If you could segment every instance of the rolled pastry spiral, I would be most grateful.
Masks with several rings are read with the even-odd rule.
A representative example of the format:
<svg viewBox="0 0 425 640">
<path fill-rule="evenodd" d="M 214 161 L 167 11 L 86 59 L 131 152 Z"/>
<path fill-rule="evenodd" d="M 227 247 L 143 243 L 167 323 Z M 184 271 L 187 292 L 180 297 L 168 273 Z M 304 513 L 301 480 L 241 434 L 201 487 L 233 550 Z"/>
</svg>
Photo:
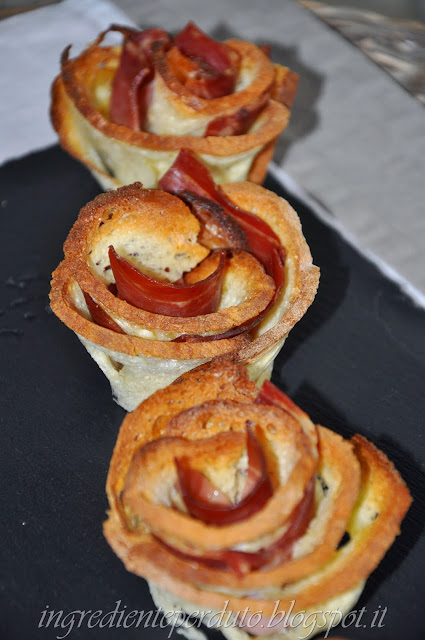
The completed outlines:
<svg viewBox="0 0 425 640">
<path fill-rule="evenodd" d="M 185 374 L 168 387 L 155 393 L 124 419 L 112 457 L 107 483 L 110 510 L 103 529 L 107 540 L 128 569 L 148 580 L 155 603 L 166 610 L 196 611 L 207 622 L 225 606 L 232 617 L 220 629 L 228 640 L 247 640 L 248 634 L 284 639 L 306 638 L 327 628 L 333 621 L 326 617 L 307 633 L 301 622 L 313 612 L 349 611 L 357 600 L 370 573 L 374 570 L 394 540 L 411 501 L 409 492 L 395 468 L 381 451 L 359 434 L 348 441 L 326 428 L 314 425 L 308 416 L 268 381 L 261 390 L 250 381 L 245 367 L 225 359 L 212 361 Z M 247 609 L 257 622 L 249 627 L 240 614 Z M 271 484 L 271 490 L 264 500 L 264 482 Z M 258 447 L 262 452 L 264 467 L 258 461 Z M 251 494 L 246 495 L 245 484 L 251 481 Z M 292 613 L 282 623 L 283 611 Z M 227 504 L 214 502 L 225 496 Z M 257 449 L 252 453 L 253 433 Z"/>
<path fill-rule="evenodd" d="M 137 183 L 98 196 L 82 209 L 64 245 L 65 259 L 52 275 L 51 306 L 56 315 L 75 332 L 110 381 L 115 400 L 129 411 L 156 390 L 166 386 L 184 372 L 210 359 L 232 353 L 248 365 L 252 379 L 270 377 L 274 359 L 289 331 L 303 315 L 314 298 L 318 282 L 318 269 L 314 266 L 296 214 L 287 202 L 261 187 L 248 183 L 224 185 L 224 192 L 233 202 L 247 210 L 256 212 L 257 218 L 266 220 L 280 241 L 286 254 L 283 285 L 277 297 L 275 283 L 259 261 L 248 251 L 241 249 L 211 250 L 200 242 L 201 224 L 181 198 L 161 190 L 147 190 Z M 216 310 L 183 317 L 138 308 L 111 290 L 115 283 L 109 249 L 110 245 L 128 262 L 162 280 L 194 282 L 207 278 L 217 266 L 220 254 L 225 254 L 222 285 Z M 97 322 L 97 312 L 107 316 L 112 325 Z"/>
<path fill-rule="evenodd" d="M 94 43 L 74 59 L 69 58 L 69 47 L 63 52 L 60 73 L 53 83 L 51 117 L 63 148 L 87 166 L 105 189 L 140 181 L 148 188 L 154 188 L 172 163 L 181 148 L 190 149 L 207 166 L 218 183 L 248 180 L 258 183 L 263 181 L 277 138 L 288 123 L 291 105 L 295 95 L 298 77 L 285 67 L 273 64 L 258 46 L 244 41 L 230 40 L 225 44 L 230 54 L 238 62 L 234 87 L 230 93 L 210 98 L 201 97 L 192 92 L 190 86 L 183 83 L 177 72 L 182 65 L 176 56 L 181 55 L 168 34 L 158 29 L 150 30 L 141 34 L 124 27 L 111 27 L 124 35 L 123 46 L 100 47 L 107 31 L 102 33 Z M 148 38 L 148 58 L 153 78 L 149 83 L 145 122 L 136 129 L 125 124 L 117 124 L 111 117 L 111 96 L 124 51 L 130 50 L 135 40 L 145 34 Z M 167 41 L 167 47 L 161 39 L 152 45 L 150 32 L 161 34 Z M 249 127 L 237 128 L 244 121 Z M 224 45 L 211 41 L 213 47 Z M 189 64 L 193 58 L 184 58 Z"/>
</svg>

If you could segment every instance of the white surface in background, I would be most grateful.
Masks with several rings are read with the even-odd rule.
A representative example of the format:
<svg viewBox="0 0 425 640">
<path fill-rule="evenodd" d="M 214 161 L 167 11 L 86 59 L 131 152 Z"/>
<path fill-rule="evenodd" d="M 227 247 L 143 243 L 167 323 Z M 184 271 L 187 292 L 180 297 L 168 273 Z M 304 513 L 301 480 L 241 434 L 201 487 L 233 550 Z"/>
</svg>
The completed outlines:
<svg viewBox="0 0 425 640">
<path fill-rule="evenodd" d="M 73 44 L 73 52 L 83 48 L 113 22 L 131 24 L 129 18 L 116 6 L 104 0 L 64 0 L 60 3 L 5 19 L 0 22 L 0 58 L 1 62 L 0 85 L 0 165 L 7 160 L 19 157 L 29 152 L 57 143 L 57 136 L 49 121 L 50 96 L 50 87 L 54 78 L 59 73 L 60 54 L 68 44 Z"/>
<path fill-rule="evenodd" d="M 338 220 L 331 216 L 327 210 L 301 187 L 284 171 L 273 162 L 269 166 L 269 172 L 289 193 L 308 205 L 315 215 L 321 219 L 326 224 L 333 229 L 349 244 L 353 247 L 370 262 L 375 265 L 384 276 L 397 284 L 404 293 L 419 307 L 425 308 L 425 295 L 388 264 L 382 260 L 370 250 L 366 250 L 359 245 L 356 239 Z"/>
</svg>

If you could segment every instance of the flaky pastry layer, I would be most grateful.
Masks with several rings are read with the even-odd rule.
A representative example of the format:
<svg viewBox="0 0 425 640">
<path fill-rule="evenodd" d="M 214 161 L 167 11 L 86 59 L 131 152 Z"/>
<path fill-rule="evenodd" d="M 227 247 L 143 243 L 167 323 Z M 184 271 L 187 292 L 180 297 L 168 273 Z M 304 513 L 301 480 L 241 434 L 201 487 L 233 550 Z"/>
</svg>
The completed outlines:
<svg viewBox="0 0 425 640">
<path fill-rule="evenodd" d="M 179 602 L 185 602 L 191 611 L 207 609 L 220 611 L 226 601 L 230 612 L 261 611 L 264 619 L 280 611 L 301 611 L 318 610 L 322 604 L 346 599 L 349 607 L 353 605 L 370 573 L 374 570 L 399 532 L 399 526 L 411 502 L 408 490 L 397 471 L 382 452 L 359 434 L 347 441 L 324 427 L 317 426 L 316 460 L 307 452 L 312 443 L 306 415 L 283 405 L 277 407 L 254 402 L 259 392 L 250 382 L 245 368 L 233 362 L 222 360 L 209 363 L 186 374 L 166 389 L 157 392 L 123 421 L 111 462 L 107 485 L 110 510 L 104 529 L 108 541 L 129 570 L 142 576 Z M 174 457 L 184 455 L 212 481 L 219 491 L 235 496 L 240 469 L 244 462 L 242 430 L 247 420 L 262 427 L 262 444 L 272 475 L 274 495 L 258 512 L 240 522 L 223 526 L 205 523 L 190 515 L 176 496 L 178 484 L 173 466 Z M 314 510 L 308 527 L 293 544 L 291 555 L 275 565 L 251 569 L 243 575 L 203 563 L 202 556 L 212 551 L 257 551 L 273 543 L 273 531 L 283 532 L 293 510 L 286 511 L 285 486 L 289 503 L 294 485 L 292 471 L 297 467 L 297 458 L 287 440 L 287 432 L 292 430 L 302 452 L 301 459 L 314 461 L 315 491 Z M 280 503 L 277 513 L 270 517 L 270 505 L 278 495 Z M 229 441 L 228 454 L 221 440 L 226 436 Z M 340 545 L 345 532 L 348 541 Z M 303 482 L 308 483 L 308 472 Z"/>
<path fill-rule="evenodd" d="M 289 204 L 274 194 L 249 182 L 223 186 L 224 190 L 233 201 L 267 222 L 279 238 L 286 253 L 284 286 L 279 296 L 253 331 L 242 336 L 226 337 L 226 333 L 255 318 L 268 306 L 274 291 L 273 282 L 255 258 L 246 252 L 233 252 L 226 268 L 219 307 L 215 313 L 185 318 L 167 316 L 143 311 L 116 297 L 107 287 L 113 282 L 108 253 L 110 243 L 137 267 L 149 267 L 158 276 L 175 280 L 199 263 L 209 251 L 197 242 L 199 222 L 179 198 L 158 190 L 147 190 L 136 184 L 103 194 L 83 208 L 64 245 L 65 259 L 53 274 L 51 297 L 52 308 L 61 320 L 77 334 L 109 379 L 119 403 L 131 411 L 154 390 L 170 383 L 183 372 L 211 358 L 231 353 L 249 366 L 253 380 L 270 377 L 273 361 L 289 331 L 305 312 L 313 299 L 317 288 L 319 273 L 314 265 L 297 216 Z M 89 295 L 126 332 L 121 334 L 99 326 L 92 321 L 82 292 Z M 172 342 L 184 334 L 200 336 L 197 342 Z M 209 338 L 223 334 L 218 340 Z M 144 358 L 155 358 L 154 363 Z"/>
<path fill-rule="evenodd" d="M 87 166 L 105 189 L 140 181 L 148 188 L 154 188 L 175 159 L 179 150 L 185 148 L 195 153 L 200 161 L 207 166 L 217 183 L 250 180 L 257 183 L 263 182 L 278 136 L 288 123 L 291 105 L 296 89 L 296 76 L 286 68 L 271 63 L 259 48 L 252 44 L 234 40 L 227 42 L 242 58 L 240 88 L 233 93 L 224 97 L 207 100 L 190 95 L 173 75 L 165 59 L 158 61 L 152 100 L 148 113 L 148 131 L 137 131 L 109 120 L 109 106 L 112 80 L 119 62 L 120 47 L 99 47 L 100 37 L 95 43 L 74 59 L 69 59 L 69 48 L 63 53 L 60 74 L 53 83 L 51 117 L 63 148 Z M 247 133 L 240 135 L 202 137 L 209 121 L 264 102 L 265 106 Z M 272 99 L 274 84 L 278 77 L 280 88 L 279 102 Z"/>
</svg>

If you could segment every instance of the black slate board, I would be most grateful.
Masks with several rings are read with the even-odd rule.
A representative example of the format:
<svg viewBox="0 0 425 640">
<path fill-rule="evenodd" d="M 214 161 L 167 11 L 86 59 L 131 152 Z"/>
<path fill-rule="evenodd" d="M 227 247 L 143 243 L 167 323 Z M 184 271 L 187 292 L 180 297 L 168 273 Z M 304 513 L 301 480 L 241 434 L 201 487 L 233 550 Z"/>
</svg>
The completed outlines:
<svg viewBox="0 0 425 640">
<path fill-rule="evenodd" d="M 71 629 L 69 616 L 62 627 L 38 628 L 43 611 L 112 611 L 119 600 L 121 609 L 150 611 L 153 606 L 144 580 L 126 572 L 103 538 L 101 525 L 107 506 L 104 488 L 111 453 L 124 412 L 112 400 L 107 381 L 72 333 L 48 311 L 49 276 L 62 257 L 62 244 L 80 208 L 100 191 L 86 170 L 55 146 L 0 167 L 1 236 L 0 321 L 1 446 L 0 451 L 1 494 L 0 549 L 0 639 L 14 640 L 65 637 L 80 639 L 104 638 L 161 640 L 169 636 L 168 628 L 87 628 L 86 624 Z M 356 640 L 423 640 L 425 625 L 424 599 L 425 539 L 422 533 L 425 518 L 424 483 L 425 438 L 423 434 L 425 359 L 424 313 L 331 229 L 317 219 L 302 202 L 289 198 L 299 213 L 313 255 L 322 272 L 319 294 L 309 312 L 291 333 L 275 365 L 274 378 L 313 419 L 347 436 L 359 431 L 380 446 L 397 465 L 415 498 L 397 541 L 368 582 L 357 608 L 366 607 L 363 626 L 338 629 L 338 633 Z M 374 611 L 387 607 L 383 628 L 370 628 Z M 266 186 L 285 196 L 281 186 L 270 178 Z"/>
</svg>

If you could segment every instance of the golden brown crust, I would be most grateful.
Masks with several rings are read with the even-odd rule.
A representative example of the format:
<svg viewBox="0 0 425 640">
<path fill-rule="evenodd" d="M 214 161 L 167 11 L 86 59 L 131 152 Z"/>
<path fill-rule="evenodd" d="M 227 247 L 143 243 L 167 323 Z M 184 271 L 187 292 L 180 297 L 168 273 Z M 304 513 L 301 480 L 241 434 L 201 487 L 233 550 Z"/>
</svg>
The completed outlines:
<svg viewBox="0 0 425 640">
<path fill-rule="evenodd" d="M 269 224 L 281 241 L 286 253 L 286 263 L 285 268 L 286 284 L 280 298 L 281 304 L 280 311 L 275 315 L 276 322 L 268 324 L 263 324 L 252 343 L 248 344 L 239 351 L 238 356 L 241 362 L 249 363 L 284 338 L 303 315 L 314 300 L 319 281 L 319 269 L 313 265 L 310 250 L 302 233 L 301 225 L 298 217 L 290 205 L 275 194 L 251 183 L 234 183 L 221 186 L 229 198 L 239 206 L 254 213 Z M 279 307 L 279 300 L 274 306 L 277 311 Z M 262 331 L 265 325 L 267 330 Z"/>
<path fill-rule="evenodd" d="M 275 77 L 274 84 L 271 96 L 274 99 L 290 108 L 294 101 L 297 90 L 299 78 L 298 74 L 292 72 L 286 67 L 279 65 L 275 65 Z"/>
<path fill-rule="evenodd" d="M 137 183 L 100 195 L 83 208 L 65 243 L 65 260 L 53 274 L 51 298 L 53 310 L 64 323 L 92 345 L 101 349 L 134 356 L 147 356 L 178 361 L 199 361 L 232 353 L 241 361 L 255 364 L 263 354 L 277 350 L 289 331 L 305 312 L 314 297 L 318 281 L 318 269 L 312 265 L 311 255 L 302 233 L 298 218 L 290 205 L 270 192 L 250 183 L 237 183 L 223 187 L 233 201 L 256 214 L 268 223 L 279 237 L 286 253 L 285 282 L 282 293 L 252 334 L 230 338 L 223 337 L 209 341 L 211 334 L 221 335 L 254 319 L 267 307 L 274 291 L 272 280 L 253 256 L 241 251 L 234 251 L 225 270 L 222 298 L 223 303 L 215 313 L 187 318 L 172 317 L 143 311 L 116 297 L 107 287 L 112 280 L 107 247 L 112 243 L 124 258 L 141 261 L 141 268 L 146 268 L 143 259 L 130 257 L 149 249 L 147 266 L 173 272 L 175 280 L 205 257 L 208 250 L 196 241 L 200 224 L 180 199 L 159 190 L 146 190 Z M 126 333 L 120 334 L 99 326 L 92 321 L 84 302 L 78 303 L 76 298 L 86 292 Z M 182 334 L 201 336 L 196 342 L 172 342 Z M 131 405 L 126 401 L 126 407 L 135 408 L 137 400 Z M 150 262 L 153 257 L 156 267 Z"/>
<path fill-rule="evenodd" d="M 211 99 L 204 99 L 195 95 L 179 82 L 167 60 L 167 55 L 160 51 L 154 53 L 155 66 L 164 84 L 168 90 L 168 97 L 176 108 L 189 116 L 193 114 L 193 111 L 207 115 L 224 115 L 235 112 L 244 107 L 254 107 L 263 104 L 272 90 L 275 78 L 275 69 L 273 64 L 257 46 L 248 42 L 230 39 L 225 43 L 237 53 L 243 64 L 254 78 L 245 88 L 222 97 Z"/>
<path fill-rule="evenodd" d="M 188 342 L 177 342 L 151 339 L 147 340 L 139 337 L 115 332 L 100 326 L 85 317 L 76 307 L 74 299 L 73 288 L 76 284 L 64 260 L 53 273 L 50 296 L 51 307 L 54 312 L 70 329 L 90 342 L 112 351 L 133 356 L 147 356 L 169 360 L 177 359 L 182 360 L 210 359 L 234 352 L 249 341 L 245 335 L 236 336 L 232 338 L 192 343 Z"/>
<path fill-rule="evenodd" d="M 385 497 L 386 501 L 391 504 L 391 491 L 395 489 L 398 497 L 394 514 L 387 508 L 379 526 L 371 526 L 356 546 L 355 552 L 348 555 L 345 560 L 335 560 L 328 565 L 326 570 L 316 572 L 315 581 L 307 586 L 301 583 L 298 591 L 296 583 L 282 590 L 278 598 L 279 602 L 278 611 L 287 611 L 291 606 L 292 600 L 296 601 L 294 612 L 314 605 L 354 587 L 374 570 L 393 541 L 398 532 L 399 523 L 410 505 L 410 497 L 407 490 L 396 474 L 386 478 L 386 482 L 382 482 L 387 471 L 381 467 L 383 460 L 377 457 L 374 462 L 379 466 L 373 470 L 378 483 L 389 492 Z M 228 593 L 220 593 L 201 588 L 174 578 L 166 568 L 157 565 L 154 549 L 149 548 L 150 552 L 145 555 L 144 548 L 150 541 L 149 534 L 138 535 L 126 532 L 124 536 L 117 515 L 112 513 L 104 528 L 105 534 L 109 542 L 129 570 L 151 580 L 164 589 L 200 607 L 208 607 L 220 610 L 225 601 L 229 599 L 229 610 L 242 611 L 248 606 L 251 610 L 260 611 L 266 616 L 276 612 L 276 599 L 266 600 L 259 598 L 234 596 Z M 362 467 L 367 474 L 370 469 Z"/>
<path fill-rule="evenodd" d="M 360 467 L 352 452 L 351 444 L 322 426 L 319 430 L 321 457 L 324 464 L 332 468 L 333 474 L 340 476 L 333 479 L 337 486 L 334 499 L 327 513 L 326 521 L 319 530 L 321 536 L 310 552 L 271 569 L 253 571 L 246 575 L 240 577 L 231 572 L 187 561 L 175 555 L 156 540 L 152 540 L 144 554 L 156 556 L 156 565 L 182 581 L 198 585 L 213 587 L 224 583 L 229 589 L 258 589 L 273 585 L 287 584 L 300 580 L 316 571 L 330 559 L 345 531 L 346 525 L 359 493 L 360 481 Z"/>
<path fill-rule="evenodd" d="M 260 405 L 246 405 L 221 401 L 208 404 L 208 412 L 218 417 L 224 431 L 232 424 L 232 433 L 227 435 L 229 449 L 235 436 L 245 432 L 247 419 L 262 428 L 264 438 L 263 445 L 266 451 L 277 441 L 280 445 L 290 448 L 296 461 L 285 486 L 279 486 L 278 478 L 274 479 L 275 489 L 274 494 L 263 509 L 250 518 L 248 531 L 245 521 L 222 527 L 206 524 L 181 512 L 154 502 L 148 488 L 138 482 L 138 478 L 143 479 L 143 471 L 148 465 L 151 470 L 150 478 L 154 487 L 154 470 L 157 465 L 170 481 L 176 476 L 174 457 L 189 456 L 195 458 L 192 468 L 207 468 L 207 458 L 214 462 L 214 469 L 220 471 L 218 436 L 227 433 L 215 434 L 212 448 L 201 454 L 203 443 L 189 440 L 186 446 L 181 442 L 174 456 L 174 446 L 169 437 L 163 447 L 161 440 L 148 444 L 150 456 L 148 462 L 144 450 L 134 457 L 131 468 L 128 472 L 126 487 L 122 499 L 125 508 L 129 508 L 134 513 L 143 513 L 143 521 L 156 536 L 182 551 L 192 548 L 199 550 L 210 550 L 225 549 L 272 533 L 285 524 L 293 510 L 302 498 L 306 486 L 313 473 L 316 462 L 307 437 L 300 426 L 290 415 L 275 407 Z M 204 438 L 208 435 L 202 431 L 202 421 L 192 416 L 191 422 L 195 421 L 201 431 L 198 437 Z M 225 455 L 221 460 L 223 467 L 229 464 Z M 274 424 L 279 424 L 279 433 L 275 434 Z M 152 447 L 156 447 L 156 456 L 152 456 Z M 143 423 L 143 413 L 138 419 Z M 269 457 L 277 456 L 274 451 Z"/>
<path fill-rule="evenodd" d="M 137 475 L 142 470 L 136 466 L 143 461 L 144 452 L 135 438 L 140 432 L 142 444 L 154 436 L 152 427 L 165 402 L 166 412 L 158 435 L 165 435 L 172 448 L 172 439 L 177 438 L 184 450 L 186 437 L 192 442 L 197 426 L 184 426 L 186 421 L 179 419 L 178 398 L 182 399 L 186 417 L 189 404 L 186 391 L 196 379 L 194 407 L 202 401 L 202 385 L 209 405 L 220 386 L 215 386 L 212 395 L 209 389 L 212 371 L 219 372 L 219 363 L 206 367 L 204 383 L 204 365 L 150 399 L 148 404 L 127 417 L 122 426 L 112 460 L 107 485 L 111 510 L 104 528 L 107 539 L 128 569 L 150 580 L 165 590 L 193 604 L 195 608 L 221 609 L 225 601 L 229 601 L 228 610 L 242 611 L 247 607 L 266 616 L 276 613 L 276 600 L 280 611 L 287 611 L 295 599 L 294 612 L 304 610 L 354 589 L 374 570 L 399 531 L 400 524 L 411 502 L 409 493 L 401 477 L 383 453 L 361 436 L 355 436 L 350 443 L 323 427 L 319 427 L 320 472 L 331 485 L 332 505 L 326 513 L 324 530 L 313 519 L 311 530 L 321 532 L 322 536 L 313 547 L 304 545 L 305 552 L 283 565 L 264 571 L 254 571 L 239 577 L 223 570 L 206 567 L 177 556 L 158 542 L 151 532 L 152 520 L 146 520 L 145 503 L 141 512 L 134 502 L 130 511 L 123 511 L 121 491 L 125 484 L 130 462 L 137 450 L 142 452 L 132 472 Z M 229 423 L 228 404 L 221 399 L 217 406 L 216 429 L 221 415 L 224 423 Z M 239 366 L 222 360 L 222 376 L 234 376 Z M 243 369 L 239 368 L 239 377 L 231 388 L 231 397 L 235 388 L 244 389 Z M 338 551 L 337 546 L 344 530 L 348 531 L 351 540 Z M 165 444 L 160 441 L 149 446 L 154 456 L 161 450 L 166 451 Z M 192 540 L 195 550 L 204 548 L 203 541 L 194 534 Z M 127 517 L 140 517 L 141 524 L 129 524 Z M 246 537 L 251 538 L 252 516 L 246 529 Z M 189 446 L 200 448 L 205 440 L 199 439 Z M 151 427 L 144 431 L 145 415 Z M 253 409 L 247 397 L 246 411 Z M 219 452 L 219 464 L 223 464 L 223 453 Z M 195 408 L 198 418 L 203 409 Z M 262 595 L 262 588 L 272 596 Z M 174 536 L 180 538 L 180 528 Z M 208 465 L 208 455 L 203 464 Z M 320 520 L 320 510 L 315 516 Z M 202 439 L 202 430 L 197 437 Z M 177 510 L 168 507 L 168 512 Z"/>
<path fill-rule="evenodd" d="M 116 187 L 125 183 L 110 172 L 104 162 L 105 155 L 104 150 L 99 154 L 94 141 L 96 131 L 110 140 L 123 145 L 121 152 L 125 154 L 127 146 L 134 151 L 148 150 L 175 153 L 184 147 L 201 156 L 199 160 L 208 162 L 207 157 L 234 157 L 249 152 L 253 153 L 251 166 L 248 170 L 248 179 L 258 182 L 262 181 L 277 138 L 289 121 L 290 111 L 288 106 L 270 98 L 277 72 L 281 79 L 281 86 L 287 86 L 285 102 L 289 103 L 296 87 L 287 69 L 272 64 L 254 44 L 231 40 L 230 45 L 240 52 L 245 65 L 252 68 L 253 80 L 244 88 L 230 95 L 210 100 L 196 99 L 173 77 L 164 57 L 158 60 L 157 82 L 161 84 L 173 109 L 187 117 L 196 115 L 209 118 L 230 114 L 246 107 L 252 109 L 264 103 L 265 107 L 248 133 L 234 136 L 164 135 L 133 130 L 108 120 L 108 106 L 95 104 L 98 85 L 109 85 L 117 67 L 120 53 L 120 47 L 101 47 L 95 43 L 75 59 L 69 59 L 69 47 L 63 52 L 61 73 L 55 80 L 52 87 L 51 119 L 62 145 L 68 152 L 88 166 L 95 174 L 103 176 L 103 183 Z M 80 122 L 74 110 L 82 116 L 85 122 Z"/>
<path fill-rule="evenodd" d="M 176 250 L 187 249 L 187 237 L 196 238 L 200 230 L 200 225 L 198 221 L 181 199 L 161 190 L 144 189 L 141 183 L 136 183 L 121 188 L 114 192 L 101 193 L 82 208 L 64 244 L 65 258 L 82 258 L 87 260 L 96 240 L 105 236 L 110 236 L 115 225 L 124 226 L 133 234 L 143 233 L 147 235 L 156 234 L 162 241 L 166 241 L 171 236 Z M 191 248 L 192 252 L 197 251 L 195 257 L 196 263 L 208 254 L 208 250 L 195 243 Z M 143 215 L 143 226 L 138 222 Z"/>
<path fill-rule="evenodd" d="M 247 151 L 269 142 L 279 135 L 289 121 L 290 111 L 279 103 L 271 99 L 261 114 L 259 121 L 261 126 L 254 131 L 245 134 L 230 136 L 215 136 L 201 137 L 195 136 L 161 135 L 130 129 L 112 122 L 103 117 L 101 113 L 95 110 L 82 86 L 78 85 L 77 81 L 83 80 L 89 68 L 82 74 L 73 71 L 72 67 L 66 66 L 61 75 L 54 80 L 53 87 L 51 112 L 53 125 L 62 140 L 62 133 L 65 143 L 68 138 L 68 131 L 63 127 L 67 120 L 68 107 L 64 100 L 64 93 L 74 104 L 91 125 L 109 137 L 130 145 L 147 149 L 167 151 L 178 151 L 182 148 L 188 149 L 195 153 L 216 156 L 228 156 Z M 96 65 L 109 62 L 109 58 L 101 48 L 101 55 L 89 63 Z M 76 59 L 65 63 L 68 65 L 74 63 Z"/>
<path fill-rule="evenodd" d="M 93 299 L 113 318 L 120 318 L 149 330 L 155 331 L 174 332 L 176 336 L 184 334 L 207 336 L 213 334 L 221 334 L 255 318 L 265 309 L 273 297 L 274 289 L 271 278 L 265 274 L 264 270 L 255 258 L 245 252 L 235 252 L 227 261 L 224 277 L 230 280 L 235 287 L 237 282 L 241 282 L 241 290 L 246 291 L 246 296 L 239 304 L 224 308 L 209 314 L 183 318 L 152 313 L 137 308 L 113 295 L 104 283 L 100 282 L 91 272 L 87 265 L 78 260 L 67 260 L 66 264 L 69 271 L 85 292 L 90 294 Z"/>
<path fill-rule="evenodd" d="M 252 402 L 258 393 L 258 387 L 249 379 L 246 369 L 227 360 L 224 368 L 219 360 L 213 360 L 202 365 L 202 375 L 199 375 L 199 367 L 195 368 L 179 377 L 174 383 L 165 389 L 160 389 L 143 403 L 143 426 L 140 421 L 141 409 L 128 413 L 125 419 L 125 427 L 120 430 L 112 458 L 108 478 L 107 490 L 110 501 L 117 507 L 116 497 L 119 496 L 124 486 L 125 476 L 135 450 L 151 440 L 163 436 L 169 420 L 186 409 L 210 400 L 223 399 L 233 400 L 239 402 Z"/>
<path fill-rule="evenodd" d="M 236 289 L 236 303 L 209 314 L 183 318 L 152 313 L 135 307 L 114 295 L 108 288 L 109 280 L 106 276 L 110 266 L 107 250 L 112 243 L 118 251 L 117 243 L 128 253 L 126 244 L 130 244 L 130 254 L 122 256 L 131 260 L 135 248 L 141 252 L 144 245 L 152 246 L 149 256 L 159 244 L 163 252 L 166 268 L 163 272 L 170 271 L 172 260 L 180 270 L 176 277 L 181 276 L 182 269 L 192 269 L 191 274 L 198 273 L 199 278 L 207 277 L 200 265 L 196 271 L 192 268 L 208 254 L 208 250 L 195 241 L 200 229 L 198 221 L 180 199 L 160 190 L 145 190 L 138 182 L 98 196 L 82 209 L 64 245 L 66 268 L 85 293 L 89 294 L 113 319 L 121 319 L 147 330 L 174 332 L 176 336 L 181 334 L 198 335 L 220 334 L 256 318 L 271 302 L 275 289 L 273 281 L 254 257 L 243 251 L 233 251 L 226 264 L 223 287 Z M 101 269 L 93 271 L 99 263 Z M 172 254 L 181 256 L 176 260 Z M 142 259 L 142 268 L 147 269 Z M 142 249 L 137 248 L 142 243 Z"/>
</svg>

